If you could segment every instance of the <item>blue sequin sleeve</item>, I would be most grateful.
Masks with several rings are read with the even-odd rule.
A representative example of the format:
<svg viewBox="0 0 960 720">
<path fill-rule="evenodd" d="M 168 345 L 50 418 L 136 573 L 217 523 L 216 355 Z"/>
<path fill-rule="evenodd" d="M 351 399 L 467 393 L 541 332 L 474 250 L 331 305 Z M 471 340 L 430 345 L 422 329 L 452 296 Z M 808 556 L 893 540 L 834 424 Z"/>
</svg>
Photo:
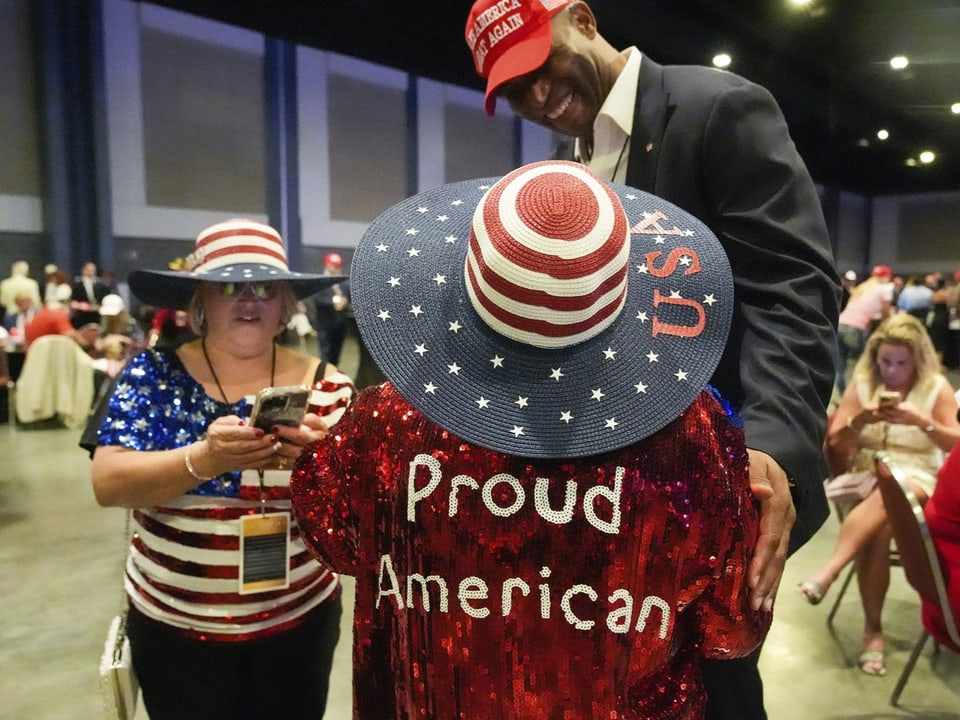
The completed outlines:
<svg viewBox="0 0 960 720">
<path fill-rule="evenodd" d="M 708 384 L 707 388 L 718 402 L 724 410 L 726 414 L 730 419 L 732 425 L 739 429 L 743 429 L 743 421 L 739 414 L 730 402 L 714 387 Z"/>
<path fill-rule="evenodd" d="M 185 446 L 202 438 L 209 424 L 217 417 L 230 414 L 246 415 L 246 401 L 233 404 L 221 403 L 207 396 L 202 385 L 192 378 L 174 353 L 146 349 L 127 363 L 119 376 L 98 434 L 97 445 L 112 445 L 140 451 L 167 450 Z M 200 486 L 193 491 L 202 494 L 233 494 L 238 486 L 240 472 L 226 474 Z"/>
</svg>

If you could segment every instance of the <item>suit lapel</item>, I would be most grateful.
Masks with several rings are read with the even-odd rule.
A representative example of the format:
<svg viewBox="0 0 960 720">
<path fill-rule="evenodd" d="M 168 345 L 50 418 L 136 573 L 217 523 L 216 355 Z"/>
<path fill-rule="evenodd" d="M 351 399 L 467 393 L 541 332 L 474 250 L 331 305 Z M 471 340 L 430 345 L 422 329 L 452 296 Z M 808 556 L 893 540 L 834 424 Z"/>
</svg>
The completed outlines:
<svg viewBox="0 0 960 720">
<path fill-rule="evenodd" d="M 663 67 L 644 55 L 640 69 L 630 145 L 627 173 L 627 184 L 651 193 L 655 192 L 657 168 L 665 129 L 673 108 L 669 104 L 669 94 L 663 86 Z"/>
</svg>

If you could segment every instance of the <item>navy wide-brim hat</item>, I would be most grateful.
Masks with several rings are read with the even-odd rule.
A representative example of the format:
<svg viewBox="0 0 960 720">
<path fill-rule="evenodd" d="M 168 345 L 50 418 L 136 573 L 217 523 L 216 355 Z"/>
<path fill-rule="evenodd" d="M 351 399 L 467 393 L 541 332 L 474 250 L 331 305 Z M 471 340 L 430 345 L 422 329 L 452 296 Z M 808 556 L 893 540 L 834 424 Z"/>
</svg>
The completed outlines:
<svg viewBox="0 0 960 720">
<path fill-rule="evenodd" d="M 515 456 L 538 458 L 582 457 L 619 449 L 651 435 L 679 416 L 705 388 L 723 353 L 733 312 L 734 290 L 729 262 L 716 236 L 697 218 L 656 196 L 625 186 L 605 183 L 580 164 L 550 161 L 524 166 L 504 177 L 455 182 L 413 196 L 382 213 L 364 233 L 351 264 L 352 301 L 362 339 L 381 370 L 408 402 L 436 424 L 470 442 Z"/>
<path fill-rule="evenodd" d="M 129 288 L 141 302 L 157 307 L 179 309 L 187 308 L 199 281 L 227 283 L 286 281 L 290 284 L 297 298 L 302 299 L 336 283 L 345 281 L 347 277 L 294 272 L 289 269 L 284 242 L 279 233 L 270 226 L 248 219 L 235 219 L 213 225 L 203 230 L 197 237 L 194 252 L 186 258 L 184 270 L 134 270 L 128 277 Z"/>
</svg>

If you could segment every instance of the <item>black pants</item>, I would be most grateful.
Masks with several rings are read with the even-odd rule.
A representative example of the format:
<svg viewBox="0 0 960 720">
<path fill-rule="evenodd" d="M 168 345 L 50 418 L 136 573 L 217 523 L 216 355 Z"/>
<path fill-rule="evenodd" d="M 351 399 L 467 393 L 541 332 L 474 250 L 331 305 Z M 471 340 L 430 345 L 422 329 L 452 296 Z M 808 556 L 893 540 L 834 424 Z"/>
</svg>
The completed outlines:
<svg viewBox="0 0 960 720">
<path fill-rule="evenodd" d="M 705 719 L 710 720 L 767 720 L 763 699 L 763 688 L 758 666 L 760 647 L 748 657 L 732 660 L 713 660 L 704 662 L 703 669 L 707 698 Z"/>
<path fill-rule="evenodd" d="M 128 630 L 136 673 L 140 682 L 144 703 L 151 720 L 209 720 L 214 717 L 235 720 L 321 720 L 325 709 L 334 649 L 339 637 L 341 601 L 338 595 L 313 610 L 303 622 L 291 629 L 260 639 L 237 642 L 207 642 L 185 638 L 176 631 L 131 609 L 128 615 Z"/>
</svg>

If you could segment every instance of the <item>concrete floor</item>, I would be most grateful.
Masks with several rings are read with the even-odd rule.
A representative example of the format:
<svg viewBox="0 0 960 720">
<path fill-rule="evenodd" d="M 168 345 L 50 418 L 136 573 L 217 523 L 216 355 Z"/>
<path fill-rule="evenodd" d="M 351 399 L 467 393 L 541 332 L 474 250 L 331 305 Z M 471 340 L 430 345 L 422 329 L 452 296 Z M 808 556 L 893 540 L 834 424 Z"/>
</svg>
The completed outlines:
<svg viewBox="0 0 960 720">
<path fill-rule="evenodd" d="M 77 445 L 79 431 L 62 429 L 36 430 L 0 424 L 0 594 L 5 610 L 0 616 L 0 718 L 14 720 L 85 720 L 102 717 L 96 670 L 107 625 L 119 607 L 124 512 L 99 508 L 91 495 L 88 457 Z M 896 568 L 884 615 L 888 639 L 888 674 L 881 678 L 864 676 L 855 665 L 862 617 L 855 585 L 847 592 L 836 619 L 835 634 L 824 624 L 833 596 L 816 608 L 806 604 L 794 588 L 830 551 L 836 538 L 837 522 L 834 518 L 790 560 L 775 611 L 775 621 L 760 660 L 770 720 L 825 720 L 910 717 L 941 720 L 960 718 L 960 656 L 944 651 L 933 664 L 930 644 L 920 659 L 897 708 L 889 707 L 888 699 L 920 629 L 919 601 Z M 351 612 L 344 613 L 344 634 L 337 652 L 327 719 L 351 719 L 350 638 Z M 349 610 L 353 596 L 353 581 L 345 578 L 345 607 Z M 355 371 L 349 344 L 342 365 L 347 372 Z M 141 707 L 137 720 L 147 718 Z"/>
</svg>

